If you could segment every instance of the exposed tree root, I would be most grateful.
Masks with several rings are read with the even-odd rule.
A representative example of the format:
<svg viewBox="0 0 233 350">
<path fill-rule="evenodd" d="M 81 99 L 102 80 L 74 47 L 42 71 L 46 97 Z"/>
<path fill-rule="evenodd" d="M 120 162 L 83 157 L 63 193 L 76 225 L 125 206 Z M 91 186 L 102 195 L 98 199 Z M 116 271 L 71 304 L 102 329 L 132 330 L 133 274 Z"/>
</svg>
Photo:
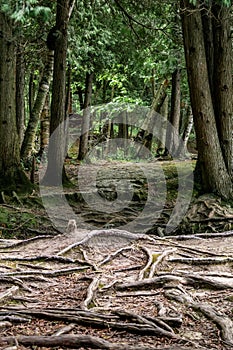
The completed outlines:
<svg viewBox="0 0 233 350">
<path fill-rule="evenodd" d="M 121 322 L 122 316 L 118 310 L 117 316 L 111 315 L 103 315 L 96 313 L 85 311 L 77 311 L 65 310 L 49 310 L 25 309 L 23 310 L 15 310 L 14 313 L 17 317 L 23 316 L 25 315 L 33 317 L 37 317 L 47 319 L 53 319 L 85 325 L 101 327 L 106 327 L 118 330 L 126 331 L 139 334 L 147 334 L 161 336 L 165 336 L 171 338 L 178 339 L 182 339 L 174 333 L 163 329 L 159 327 L 155 324 L 138 315 L 133 315 L 129 313 L 123 314 L 129 318 L 130 318 L 130 322 Z M 0 311 L 0 315 L 4 321 L 8 321 L 8 311 Z"/>
<path fill-rule="evenodd" d="M 128 232 L 113 229 L 93 231 L 81 241 L 77 241 L 74 233 L 66 232 L 64 236 L 58 234 L 58 242 L 54 239 L 29 240 L 24 244 L 19 244 L 9 247 L 9 240 L 0 243 L 8 247 L 2 249 L 0 272 L 1 291 L 0 330 L 1 348 L 7 347 L 11 349 L 23 346 L 30 347 L 34 345 L 44 347 L 118 349 L 147 350 L 151 348 L 164 350 L 203 349 L 209 348 L 225 350 L 222 346 L 233 348 L 233 325 L 230 308 L 233 297 L 233 278 L 232 273 L 233 249 L 230 244 L 231 236 L 227 235 L 227 245 L 220 249 L 224 237 L 217 238 L 213 241 L 217 249 L 213 249 L 208 239 L 197 238 L 189 246 L 187 241 L 181 244 L 170 238 L 148 237 L 144 235 L 134 235 Z M 39 329 L 50 323 L 58 326 L 55 330 L 50 327 L 40 335 L 29 328 Z M 224 306 L 221 311 L 217 311 L 220 304 L 219 297 Z M 17 334 L 16 338 L 4 334 L 5 327 L 8 335 Z M 150 340 L 149 345 L 143 343 L 146 338 Z M 144 337 L 140 345 L 138 343 L 139 337 Z M 25 325 L 26 336 L 21 333 Z M 221 339 L 216 329 L 216 324 L 220 331 Z M 211 338 L 206 337 L 209 328 Z M 87 328 L 91 330 L 90 334 L 86 335 Z M 118 342 L 119 336 L 124 340 Z M 112 342 L 105 340 L 113 338 Z"/>
<path fill-rule="evenodd" d="M 15 343 L 20 345 L 29 346 L 57 347 L 73 348 L 77 349 L 81 347 L 88 347 L 92 349 L 120 350 L 148 350 L 148 346 L 132 346 L 125 344 L 112 343 L 100 338 L 95 337 L 86 335 L 62 335 L 60 336 L 25 336 L 9 337 L 5 337 L 0 340 L 0 345 L 15 344 Z M 177 350 L 177 347 L 159 347 L 158 350 Z M 179 350 L 193 350 L 198 348 L 196 347 L 188 348 L 179 346 Z M 205 349 L 200 347 L 200 350 Z"/>
<path fill-rule="evenodd" d="M 167 296 L 176 300 L 180 302 L 187 303 L 188 306 L 193 308 L 195 311 L 199 311 L 204 315 L 215 323 L 218 327 L 220 329 L 222 338 L 224 342 L 227 346 L 229 346 L 233 347 L 233 323 L 231 319 L 226 315 L 217 310 L 209 305 L 205 303 L 195 303 L 191 296 L 187 294 L 177 290 L 171 290 L 167 292 Z"/>
<path fill-rule="evenodd" d="M 95 303 L 94 300 L 94 296 L 97 289 L 99 285 L 99 275 L 98 277 L 94 277 L 92 281 L 87 290 L 87 296 L 85 300 L 81 303 L 80 307 L 85 310 L 88 310 L 88 308 L 91 303 Z"/>
</svg>

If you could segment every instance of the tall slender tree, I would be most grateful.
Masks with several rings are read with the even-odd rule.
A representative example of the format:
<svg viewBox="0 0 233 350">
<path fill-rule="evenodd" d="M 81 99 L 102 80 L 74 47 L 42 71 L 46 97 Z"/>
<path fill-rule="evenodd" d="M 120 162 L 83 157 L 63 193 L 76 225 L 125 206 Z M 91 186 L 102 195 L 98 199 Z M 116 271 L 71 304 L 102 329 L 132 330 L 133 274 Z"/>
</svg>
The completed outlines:
<svg viewBox="0 0 233 350">
<path fill-rule="evenodd" d="M 46 52 L 46 56 L 44 68 L 38 91 L 37 96 L 32 109 L 30 113 L 30 117 L 25 133 L 21 149 L 21 158 L 25 160 L 30 157 L 34 147 L 35 140 L 37 128 L 40 118 L 41 113 L 45 103 L 46 97 L 49 91 L 50 83 L 52 78 L 53 66 L 53 51 L 48 49 Z"/>
<path fill-rule="evenodd" d="M 43 183 L 49 185 L 60 185 L 62 177 L 66 174 L 63 166 L 65 154 L 65 127 L 64 127 L 66 103 L 66 69 L 67 47 L 68 25 L 70 15 L 73 8 L 74 1 L 66 0 L 57 0 L 56 20 L 56 24 L 52 31 L 52 36 L 54 48 L 54 66 L 53 73 L 52 96 L 51 106 L 50 137 L 48 153 L 48 164 L 45 176 L 44 175 Z"/>
<path fill-rule="evenodd" d="M 93 76 L 94 76 L 93 72 L 89 73 L 88 71 L 86 74 L 85 89 L 84 106 L 83 110 L 82 129 L 79 145 L 79 151 L 78 158 L 79 160 L 83 160 L 88 150 L 88 140 L 90 124 L 90 108 L 92 92 Z"/>
</svg>

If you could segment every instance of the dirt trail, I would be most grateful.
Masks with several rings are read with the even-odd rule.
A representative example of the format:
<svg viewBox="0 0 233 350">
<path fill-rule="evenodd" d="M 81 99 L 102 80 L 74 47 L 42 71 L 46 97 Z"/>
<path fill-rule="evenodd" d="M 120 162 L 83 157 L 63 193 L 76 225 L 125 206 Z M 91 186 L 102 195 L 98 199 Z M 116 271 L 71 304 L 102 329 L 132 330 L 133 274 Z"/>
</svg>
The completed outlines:
<svg viewBox="0 0 233 350">
<path fill-rule="evenodd" d="M 0 315 L 0 346 L 2 350 L 10 345 L 15 349 L 25 349 L 37 344 L 37 349 L 66 349 L 71 348 L 94 349 L 233 349 L 233 323 L 232 319 L 233 285 L 232 265 L 233 261 L 233 233 L 230 232 L 215 238 L 186 237 L 190 239 L 152 237 L 145 235 L 136 235 L 115 229 L 87 232 L 78 230 L 53 237 L 39 237 L 26 241 L 12 240 L 0 241 L 0 300 L 1 304 Z"/>
</svg>

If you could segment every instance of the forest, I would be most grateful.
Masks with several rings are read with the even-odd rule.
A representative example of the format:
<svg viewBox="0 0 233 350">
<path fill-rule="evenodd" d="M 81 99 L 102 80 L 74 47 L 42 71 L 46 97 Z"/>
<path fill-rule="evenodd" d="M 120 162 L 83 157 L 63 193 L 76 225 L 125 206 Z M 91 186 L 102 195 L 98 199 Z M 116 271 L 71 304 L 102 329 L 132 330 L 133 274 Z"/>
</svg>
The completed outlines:
<svg viewBox="0 0 233 350">
<path fill-rule="evenodd" d="M 233 5 L 231 0 L 131 0 L 0 0 L 0 302 L 0 349 L 8 350 L 27 349 L 82 349 L 139 350 L 233 349 L 233 161 L 233 79 L 233 54 L 232 49 Z"/>
</svg>

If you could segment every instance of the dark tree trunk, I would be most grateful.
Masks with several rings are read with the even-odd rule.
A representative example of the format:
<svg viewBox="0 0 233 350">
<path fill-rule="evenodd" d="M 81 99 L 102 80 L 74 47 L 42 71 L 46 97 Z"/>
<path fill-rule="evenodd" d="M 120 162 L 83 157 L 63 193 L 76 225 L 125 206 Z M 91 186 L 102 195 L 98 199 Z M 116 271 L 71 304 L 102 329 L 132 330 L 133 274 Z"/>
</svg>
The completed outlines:
<svg viewBox="0 0 233 350">
<path fill-rule="evenodd" d="M 1 54 L 0 67 L 0 155 L 1 153 L 0 162 L 0 191 L 14 191 L 18 190 L 25 191 L 30 191 L 31 187 L 31 184 L 22 170 L 20 166 L 20 157 L 19 136 L 17 131 L 16 114 L 16 79 L 15 75 L 16 69 L 16 53 L 15 44 L 12 33 L 12 24 L 11 19 L 1 12 L 0 13 L 0 32 L 5 34 L 0 37 L 0 50 Z"/>
<path fill-rule="evenodd" d="M 202 184 L 202 189 L 206 192 L 214 192 L 225 198 L 230 198 L 232 191 L 231 179 L 227 170 L 221 150 L 215 118 L 215 114 L 212 100 L 206 57 L 202 22 L 201 13 L 198 7 L 194 7 L 188 0 L 181 1 L 182 15 L 182 22 L 185 52 L 190 94 L 197 140 L 198 156 L 198 164 L 200 168 Z"/>
<path fill-rule="evenodd" d="M 170 153 L 171 155 L 178 156 L 179 142 L 179 136 L 180 114 L 180 99 L 181 95 L 180 82 L 180 69 L 177 69 L 173 72 L 172 77 L 172 82 L 171 103 L 171 108 L 169 120 L 166 137 L 167 139 L 166 143 L 167 149 L 166 148 L 167 153 Z"/>
<path fill-rule="evenodd" d="M 169 111 L 169 100 L 168 95 L 165 99 L 160 111 L 161 116 L 161 120 L 159 125 L 158 126 L 157 148 L 157 156 L 163 155 L 165 151 L 166 140 L 166 136 L 167 128 L 166 129 L 168 119 Z"/>
<path fill-rule="evenodd" d="M 214 52 L 213 31 L 212 21 L 211 10 L 211 6 L 212 0 L 210 0 L 210 5 L 204 4 L 203 5 L 203 9 L 201 13 L 202 19 L 203 33 L 205 50 L 207 67 L 211 93 L 212 97 L 213 95 L 213 91 L 214 65 Z"/>
<path fill-rule="evenodd" d="M 57 0 L 56 25 L 58 32 L 58 37 L 55 42 L 54 59 L 53 81 L 52 88 L 51 114 L 50 129 L 50 139 L 48 153 L 48 166 L 42 184 L 58 186 L 62 184 L 62 179 L 65 174 L 63 163 L 64 163 L 65 153 L 65 132 L 64 123 L 65 113 L 66 91 L 65 92 L 66 84 L 66 67 L 67 45 L 67 34 L 69 15 L 69 0 Z"/>
<path fill-rule="evenodd" d="M 33 104 L 34 106 L 35 90 L 35 82 L 34 84 L 35 75 L 33 71 L 30 75 L 29 82 L 29 101 L 28 105 L 29 109 L 29 117 L 32 114 Z"/>
<path fill-rule="evenodd" d="M 82 123 L 82 129 L 80 138 L 79 149 L 78 160 L 83 160 L 88 150 L 88 140 L 90 124 L 90 107 L 92 91 L 93 75 L 95 74 L 91 73 L 86 73 L 85 92 L 84 105 Z"/>
<path fill-rule="evenodd" d="M 219 138 L 225 164 L 230 175 L 232 176 L 232 129 L 233 107 L 232 69 L 232 48 L 231 25 L 230 19 L 231 15 L 231 9 L 215 3 L 213 9 L 213 20 L 214 56 L 214 65 L 213 88 L 214 93 L 213 96 L 215 115 Z"/>
</svg>

